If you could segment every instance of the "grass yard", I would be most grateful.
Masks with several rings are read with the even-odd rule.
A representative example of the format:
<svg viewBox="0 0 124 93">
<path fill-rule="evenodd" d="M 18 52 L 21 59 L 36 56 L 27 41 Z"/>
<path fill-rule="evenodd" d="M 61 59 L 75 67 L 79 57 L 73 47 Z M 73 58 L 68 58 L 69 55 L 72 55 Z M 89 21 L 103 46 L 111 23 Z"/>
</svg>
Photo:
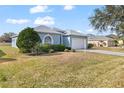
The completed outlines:
<svg viewBox="0 0 124 93">
<path fill-rule="evenodd" d="M 80 88 L 89 87 L 124 87 L 124 57 L 111 56 L 99 54 L 82 52 L 78 52 L 74 53 L 70 52 L 56 53 L 46 55 L 36 56 L 29 56 L 22 54 L 18 53 L 18 49 L 12 48 L 9 46 L 0 46 L 0 87 L 82 87 Z"/>
<path fill-rule="evenodd" d="M 104 50 L 116 52 L 120 52 L 124 53 L 124 48 L 114 47 L 94 47 L 96 48 L 92 48 L 95 49 Z"/>
</svg>

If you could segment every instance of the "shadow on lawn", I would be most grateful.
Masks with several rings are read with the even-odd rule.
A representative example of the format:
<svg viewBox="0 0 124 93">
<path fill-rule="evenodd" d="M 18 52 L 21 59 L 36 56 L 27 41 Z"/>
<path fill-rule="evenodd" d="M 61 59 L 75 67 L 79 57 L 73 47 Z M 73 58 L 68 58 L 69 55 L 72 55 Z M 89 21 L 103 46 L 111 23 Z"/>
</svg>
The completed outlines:
<svg viewBox="0 0 124 93">
<path fill-rule="evenodd" d="M 5 54 L 7 53 L 4 53 L 1 49 L 0 52 L 0 57 L 7 55 Z"/>
<path fill-rule="evenodd" d="M 43 54 L 40 56 L 50 56 L 61 55 L 63 53 L 59 52 L 55 52 L 57 53 L 51 53 Z"/>
<path fill-rule="evenodd" d="M 34 54 L 27 54 L 30 56 L 50 56 L 61 55 L 63 53 L 61 52 L 57 52 L 53 53 L 43 53 L 38 55 Z"/>
<path fill-rule="evenodd" d="M 11 61 L 13 61 L 17 59 L 9 58 L 1 58 L 7 54 L 5 53 L 1 50 L 0 51 L 0 63 Z"/>
<path fill-rule="evenodd" d="M 0 58 L 0 63 L 6 62 L 15 61 L 17 59 L 9 58 Z"/>
</svg>

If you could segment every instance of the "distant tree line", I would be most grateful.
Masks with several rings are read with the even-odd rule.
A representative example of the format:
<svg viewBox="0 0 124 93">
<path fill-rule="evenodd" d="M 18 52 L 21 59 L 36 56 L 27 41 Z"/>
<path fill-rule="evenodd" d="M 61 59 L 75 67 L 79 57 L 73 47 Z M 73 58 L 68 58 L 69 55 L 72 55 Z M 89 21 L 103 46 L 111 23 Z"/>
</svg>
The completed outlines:
<svg viewBox="0 0 124 93">
<path fill-rule="evenodd" d="M 5 33 L 1 36 L 0 37 L 0 43 L 6 42 L 4 43 L 11 43 L 12 41 L 12 36 L 16 35 L 16 34 L 12 32 L 7 32 L 9 33 Z"/>
</svg>

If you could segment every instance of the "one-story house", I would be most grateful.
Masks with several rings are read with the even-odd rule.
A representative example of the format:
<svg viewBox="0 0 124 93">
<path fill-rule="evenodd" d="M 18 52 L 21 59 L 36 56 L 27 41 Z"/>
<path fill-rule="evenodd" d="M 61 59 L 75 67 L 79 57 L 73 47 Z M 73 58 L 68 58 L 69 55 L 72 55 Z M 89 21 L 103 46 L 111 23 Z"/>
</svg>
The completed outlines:
<svg viewBox="0 0 124 93">
<path fill-rule="evenodd" d="M 104 36 L 89 36 L 88 39 L 88 45 L 89 43 L 94 45 L 96 47 L 110 47 L 115 46 L 115 44 L 114 39 Z"/>
<path fill-rule="evenodd" d="M 49 27 L 47 26 L 41 25 L 39 26 L 34 28 L 34 29 L 39 35 L 41 39 L 41 43 L 44 44 L 62 44 L 66 46 L 67 47 L 71 47 L 73 49 L 86 49 L 88 44 L 88 38 L 87 36 L 82 34 L 82 33 L 72 30 L 67 30 L 67 31 L 56 28 Z M 16 41 L 18 37 L 19 36 L 13 36 L 12 39 L 12 47 L 17 47 L 16 45 Z"/>
</svg>

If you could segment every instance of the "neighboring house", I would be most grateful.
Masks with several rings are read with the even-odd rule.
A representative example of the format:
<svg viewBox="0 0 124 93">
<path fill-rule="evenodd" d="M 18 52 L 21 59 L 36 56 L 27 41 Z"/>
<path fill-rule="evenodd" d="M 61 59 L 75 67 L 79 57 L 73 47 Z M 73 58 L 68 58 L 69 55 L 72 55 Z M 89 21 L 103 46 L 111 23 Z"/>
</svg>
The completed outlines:
<svg viewBox="0 0 124 93">
<path fill-rule="evenodd" d="M 111 38 L 117 41 L 119 46 L 122 45 L 124 45 L 124 42 L 123 41 L 120 37 L 116 35 L 110 34 L 111 35 L 107 35 L 107 37 Z"/>
<path fill-rule="evenodd" d="M 12 39 L 11 46 L 17 48 L 16 43 L 18 35 L 14 35 L 13 37 L 12 35 Z"/>
<path fill-rule="evenodd" d="M 57 28 L 53 28 L 42 25 L 40 26 L 34 28 L 34 29 L 39 35 L 41 39 L 41 43 L 44 44 L 62 44 L 66 46 L 67 47 L 71 47 L 73 49 L 85 49 L 87 48 L 88 40 L 87 36 L 82 34 L 82 33 L 75 31 L 71 30 L 65 31 Z M 12 38 L 12 47 L 16 47 L 16 41 L 18 37 L 19 36 L 15 36 L 13 37 Z"/>
<path fill-rule="evenodd" d="M 119 39 L 121 40 L 118 40 L 118 45 L 124 45 L 124 44 L 123 40 Z"/>
<path fill-rule="evenodd" d="M 104 36 L 89 36 L 88 39 L 88 43 L 90 43 L 94 45 L 96 47 L 110 47 L 115 46 L 115 44 L 114 39 Z"/>
</svg>

